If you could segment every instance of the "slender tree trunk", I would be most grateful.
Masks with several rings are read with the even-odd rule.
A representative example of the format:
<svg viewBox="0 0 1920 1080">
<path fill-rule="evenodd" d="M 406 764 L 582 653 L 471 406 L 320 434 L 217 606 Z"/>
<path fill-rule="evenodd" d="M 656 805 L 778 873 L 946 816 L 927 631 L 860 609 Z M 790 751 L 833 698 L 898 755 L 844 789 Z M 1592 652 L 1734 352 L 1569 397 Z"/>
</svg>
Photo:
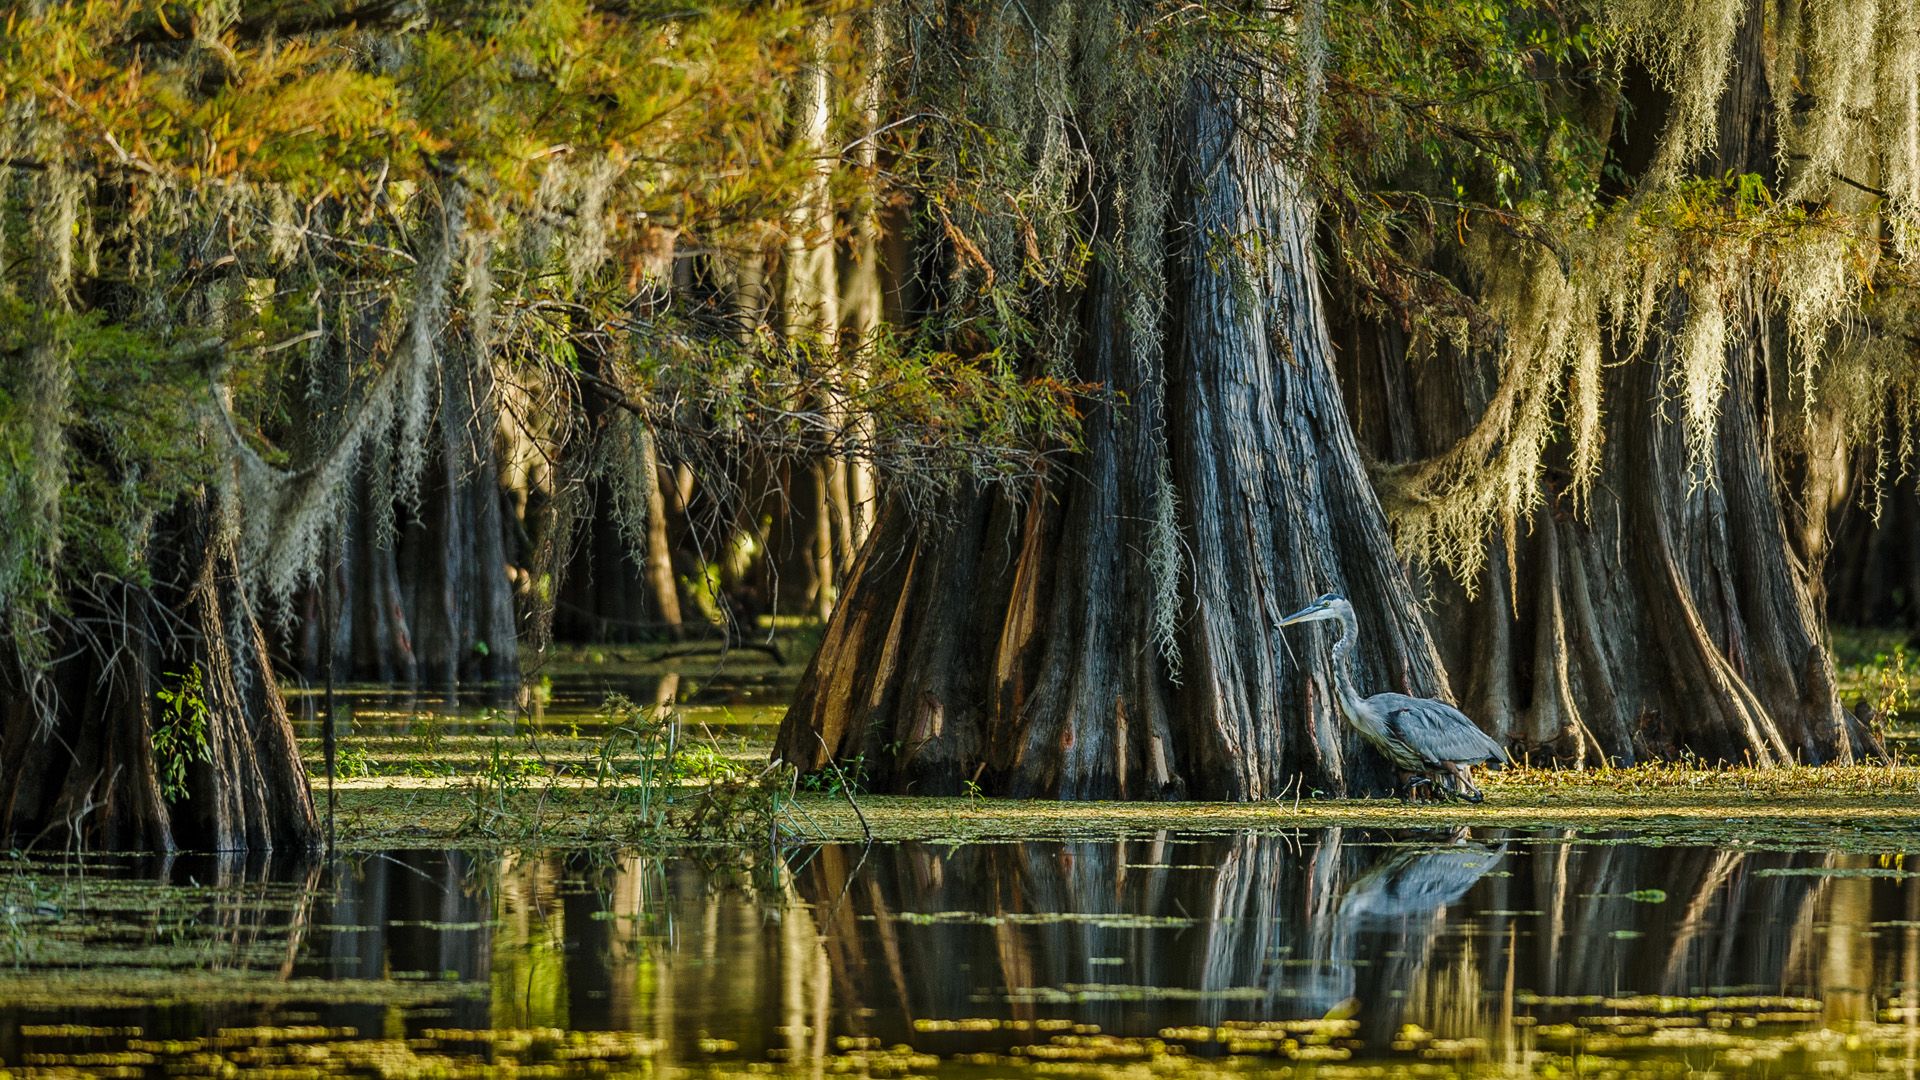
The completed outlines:
<svg viewBox="0 0 1920 1080">
<path fill-rule="evenodd" d="M 813 504 L 812 509 L 813 534 L 812 587 L 810 591 L 810 606 L 814 615 L 824 622 L 832 616 L 837 596 L 837 563 L 835 555 L 835 523 L 833 483 L 833 471 L 828 463 L 820 462 L 812 467 Z"/>
<path fill-rule="evenodd" d="M 495 421 L 486 373 L 450 359 L 443 362 L 435 436 L 417 497 L 383 507 L 378 501 L 393 498 L 388 485 L 377 482 L 372 461 L 363 468 L 344 520 L 330 538 L 337 619 L 333 648 L 337 671 L 359 678 L 398 683 L 515 680 L 519 675 L 519 625 L 510 560 L 511 496 L 503 487 L 494 437 Z M 317 678 L 323 666 L 317 630 L 303 637 L 299 663 L 308 678 Z M 307 609 L 317 612 L 317 590 L 305 600 Z"/>
<path fill-rule="evenodd" d="M 1143 356 L 1126 333 L 1115 267 L 1099 262 L 1082 297 L 1081 379 L 1111 387 L 1127 405 L 1098 407 L 1087 419 L 1085 453 L 1019 501 L 1002 494 L 960 494 L 937 525 L 916 521 L 897 503 L 883 512 L 781 730 L 776 753 L 807 768 L 862 755 L 880 785 L 895 791 L 952 792 L 971 780 L 1002 793 L 1067 797 L 1273 797 L 1285 792 L 1368 790 L 1385 778 L 1335 715 L 1327 674 L 1327 635 L 1279 630 L 1278 618 L 1327 588 L 1343 589 L 1360 612 L 1362 684 L 1425 694 L 1441 689 L 1432 649 L 1363 470 L 1333 375 L 1315 269 L 1311 206 L 1282 157 L 1254 139 L 1245 106 L 1216 71 L 1194 75 L 1183 114 L 1166 129 L 1184 198 L 1171 213 L 1184 226 L 1167 255 L 1174 303 L 1163 350 Z"/>
<path fill-rule="evenodd" d="M 860 131 L 852 153 L 863 183 L 850 210 L 851 236 L 849 256 L 842 265 L 840 297 L 842 349 L 854 383 L 862 385 L 871 373 L 870 357 L 885 314 L 885 282 L 881 260 L 882 226 L 876 197 L 880 186 L 878 148 L 889 45 L 885 16 L 877 5 L 859 21 L 863 37 L 861 53 L 865 69 L 859 104 Z M 871 532 L 876 510 L 876 480 L 870 463 L 857 457 L 846 462 L 851 554 L 856 554 Z M 856 444 L 870 444 L 874 434 L 870 420 L 858 411 L 849 418 Z M 851 572 L 851 558 L 842 570 Z"/>
<path fill-rule="evenodd" d="M 668 534 L 668 510 L 663 491 L 666 475 L 658 460 L 655 440 L 652 431 L 643 431 L 640 436 L 642 448 L 642 471 L 649 481 L 647 496 L 648 514 L 647 549 L 645 555 L 645 573 L 660 620 L 669 638 L 679 640 L 686 636 L 678 588 L 673 569 L 671 547 Z"/>
<path fill-rule="evenodd" d="M 685 611 L 674 563 L 676 525 L 683 531 L 692 495 L 691 471 L 678 475 L 662 463 L 656 434 L 637 417 L 625 414 L 599 396 L 588 393 L 583 401 L 589 437 L 582 440 L 589 473 L 598 474 L 589 486 L 589 510 L 583 538 L 562 584 L 559 625 L 564 635 L 587 641 L 629 640 L 660 637 L 678 641 L 686 637 Z M 662 311 L 676 284 L 677 231 L 652 227 L 643 234 L 635 258 L 634 284 L 642 310 Z M 582 358 L 594 378 L 612 380 L 615 372 L 596 355 Z M 606 465 L 609 454 L 624 455 L 617 484 Z M 644 537 L 620 518 L 644 513 Z M 630 505 L 616 514 L 616 498 Z"/>
<path fill-rule="evenodd" d="M 834 39 L 834 17 L 818 16 L 807 29 L 808 58 L 795 85 L 795 144 L 816 161 L 815 170 L 804 187 L 802 200 L 789 213 L 783 265 L 783 331 L 791 347 L 811 354 L 813 363 L 826 367 L 839 366 L 841 316 L 834 206 L 828 184 L 832 168 L 828 140 L 832 110 L 832 82 L 829 53 Z M 835 459 L 816 464 L 816 582 L 811 601 L 817 617 L 829 618 L 839 589 L 842 569 L 852 565 L 857 541 L 848 471 L 844 460 Z M 844 399 L 834 392 L 824 404 L 829 417 L 841 425 L 848 423 Z"/>
<path fill-rule="evenodd" d="M 617 466 L 627 474 L 618 484 L 645 488 L 616 493 L 614 480 L 603 472 L 586 482 L 580 534 L 566 561 L 559 588 L 554 632 L 564 639 L 598 642 L 683 639 L 687 634 L 686 609 L 675 567 L 676 535 L 686 516 L 668 511 L 655 437 L 635 417 L 623 416 L 589 399 L 591 434 L 581 440 L 587 448 L 574 450 L 587 455 L 632 454 L 634 459 Z M 615 510 L 616 499 L 639 500 L 645 519 L 640 536 L 631 535 Z"/>
</svg>

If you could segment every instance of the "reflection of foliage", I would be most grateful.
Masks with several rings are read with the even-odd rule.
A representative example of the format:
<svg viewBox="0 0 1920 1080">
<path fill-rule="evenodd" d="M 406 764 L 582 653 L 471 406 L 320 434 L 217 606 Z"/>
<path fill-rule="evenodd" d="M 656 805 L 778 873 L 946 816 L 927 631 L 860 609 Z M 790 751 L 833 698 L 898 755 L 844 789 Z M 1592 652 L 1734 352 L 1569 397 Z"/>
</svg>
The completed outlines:
<svg viewBox="0 0 1920 1080">
<path fill-rule="evenodd" d="M 151 737 L 162 795 L 169 802 L 188 799 L 187 774 L 192 761 L 211 763 L 211 748 L 208 740 L 210 712 L 206 699 L 201 668 L 196 661 L 186 672 L 173 675 L 175 685 L 157 690 L 155 695 L 163 707 L 154 721 Z"/>
<path fill-rule="evenodd" d="M 271 869 L 263 862 L 225 859 L 173 876 L 142 860 L 42 858 L 0 852 L 0 958 L 22 969 L 0 979 L 0 1007 L 57 1009 L 134 1008 L 160 1001 L 264 1003 L 310 999 L 325 980 L 287 977 L 280 966 L 306 945 L 309 914 L 320 872 L 319 866 Z M 369 987 L 370 996 L 415 1001 L 456 996 L 460 991 L 395 984 L 389 988 Z"/>
</svg>

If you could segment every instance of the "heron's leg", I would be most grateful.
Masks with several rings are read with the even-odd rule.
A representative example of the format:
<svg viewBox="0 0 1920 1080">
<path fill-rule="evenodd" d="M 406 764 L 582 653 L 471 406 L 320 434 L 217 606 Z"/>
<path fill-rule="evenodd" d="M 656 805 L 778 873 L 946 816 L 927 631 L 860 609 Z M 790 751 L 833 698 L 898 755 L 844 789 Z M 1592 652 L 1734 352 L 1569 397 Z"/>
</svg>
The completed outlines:
<svg viewBox="0 0 1920 1080">
<path fill-rule="evenodd" d="M 1484 793 L 1473 784 L 1471 777 L 1471 767 L 1460 763 L 1449 762 L 1446 767 L 1451 774 L 1461 797 L 1471 803 L 1480 803 L 1484 798 Z"/>
<path fill-rule="evenodd" d="M 1403 772 L 1402 800 L 1410 804 L 1420 800 L 1415 796 L 1424 788 L 1430 799 L 1435 788 L 1430 777 L 1423 775 Z"/>
</svg>

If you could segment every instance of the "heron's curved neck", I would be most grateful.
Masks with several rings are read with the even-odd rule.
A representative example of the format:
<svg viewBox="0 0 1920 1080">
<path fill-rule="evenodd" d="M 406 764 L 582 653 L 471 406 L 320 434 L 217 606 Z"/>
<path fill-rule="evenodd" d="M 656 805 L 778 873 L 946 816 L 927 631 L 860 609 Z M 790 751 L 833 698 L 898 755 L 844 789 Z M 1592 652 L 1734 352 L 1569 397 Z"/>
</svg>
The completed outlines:
<svg viewBox="0 0 1920 1080">
<path fill-rule="evenodd" d="M 1353 653 L 1357 643 L 1357 622 L 1351 611 L 1342 611 L 1338 618 L 1340 632 L 1332 647 L 1332 677 L 1335 691 L 1341 705 L 1351 718 L 1365 716 L 1361 696 L 1356 685 L 1353 672 Z"/>
</svg>

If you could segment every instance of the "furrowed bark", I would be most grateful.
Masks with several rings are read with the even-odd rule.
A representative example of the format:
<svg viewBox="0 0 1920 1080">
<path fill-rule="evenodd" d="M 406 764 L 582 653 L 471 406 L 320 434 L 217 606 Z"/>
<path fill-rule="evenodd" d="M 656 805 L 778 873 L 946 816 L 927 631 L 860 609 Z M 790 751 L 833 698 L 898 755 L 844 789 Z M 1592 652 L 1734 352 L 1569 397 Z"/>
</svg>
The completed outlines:
<svg viewBox="0 0 1920 1080">
<path fill-rule="evenodd" d="M 1600 472 L 1580 508 L 1564 491 L 1564 462 L 1548 462 L 1540 510 L 1490 540 L 1489 565 L 1475 599 L 1448 581 L 1437 585 L 1433 621 L 1451 670 L 1469 686 L 1469 710 L 1500 738 L 1537 760 L 1574 764 L 1696 757 L 1711 762 L 1769 764 L 1850 760 L 1854 744 L 1839 709 L 1814 578 L 1821 553 L 1795 546 L 1821 543 L 1818 530 L 1794 530 L 1772 444 L 1773 413 L 1783 402 L 1784 359 L 1768 346 L 1782 334 L 1752 288 L 1735 289 L 1729 300 L 1725 388 L 1706 445 L 1690 445 L 1680 406 L 1670 400 L 1683 361 L 1673 347 L 1688 319 L 1688 301 L 1676 285 L 1656 319 L 1645 354 L 1611 358 L 1606 377 L 1605 448 Z M 1361 328 L 1344 373 L 1362 415 L 1411 415 L 1414 431 L 1370 431 L 1372 450 L 1389 461 L 1441 453 L 1469 431 L 1498 373 L 1492 348 L 1461 356 L 1446 348 L 1433 363 L 1411 361 L 1390 328 Z M 1761 34 L 1748 29 L 1721 104 L 1716 150 L 1696 167 L 1701 175 L 1774 172 L 1768 113 L 1774 106 L 1760 58 Z M 1665 105 L 1649 92 L 1635 114 L 1656 119 Z M 1646 156 L 1616 143 L 1620 166 L 1629 171 Z M 1756 4 L 1748 12 L 1749 27 L 1761 24 Z"/>
<path fill-rule="evenodd" d="M 964 492 L 930 525 L 890 505 L 865 549 L 781 730 L 776 754 L 809 769 L 860 758 L 878 785 L 895 791 L 955 792 L 971 782 L 996 792 L 1069 798 L 1198 796 L 1245 799 L 1378 788 L 1386 778 L 1335 715 L 1325 677 L 1328 639 L 1311 631 L 1282 635 L 1277 619 L 1326 588 L 1343 589 L 1360 611 L 1364 683 L 1423 694 L 1442 689 L 1435 659 L 1357 452 L 1332 371 L 1312 246 L 1312 207 L 1283 157 L 1256 139 L 1246 105 L 1216 68 L 1193 77 L 1183 115 L 1165 131 L 1181 197 L 1170 216 L 1184 224 L 1165 252 L 1175 302 L 1161 350 L 1141 356 L 1124 330 L 1117 268 L 1099 261 L 1081 297 L 1080 378 L 1115 391 L 1086 418 L 1084 452 L 1025 496 Z M 1178 676 L 1154 636 L 1167 575 L 1176 572 Z M 1150 559 L 1155 521 L 1175 530 L 1184 556 L 1176 569 Z"/>
</svg>

